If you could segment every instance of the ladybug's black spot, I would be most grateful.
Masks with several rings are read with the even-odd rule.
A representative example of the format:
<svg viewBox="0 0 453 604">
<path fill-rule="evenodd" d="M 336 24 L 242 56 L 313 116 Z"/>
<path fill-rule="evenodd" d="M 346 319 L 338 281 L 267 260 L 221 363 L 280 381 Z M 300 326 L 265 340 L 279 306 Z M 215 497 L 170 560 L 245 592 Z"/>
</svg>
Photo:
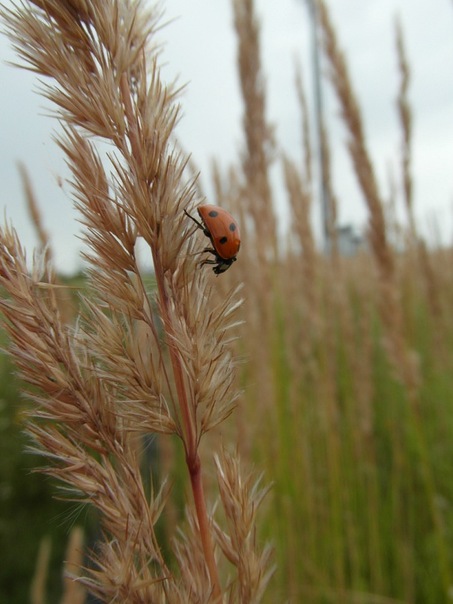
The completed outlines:
<svg viewBox="0 0 453 604">
<path fill-rule="evenodd" d="M 218 212 L 214 210 L 212 210 L 207 214 L 211 217 L 214 218 L 218 216 Z"/>
<path fill-rule="evenodd" d="M 237 228 L 235 223 L 230 223 L 229 228 L 230 231 L 234 232 L 236 229 Z"/>
<path fill-rule="evenodd" d="M 220 244 L 224 244 L 227 243 L 228 239 L 226 236 L 224 236 L 220 238 L 219 242 Z"/>
</svg>

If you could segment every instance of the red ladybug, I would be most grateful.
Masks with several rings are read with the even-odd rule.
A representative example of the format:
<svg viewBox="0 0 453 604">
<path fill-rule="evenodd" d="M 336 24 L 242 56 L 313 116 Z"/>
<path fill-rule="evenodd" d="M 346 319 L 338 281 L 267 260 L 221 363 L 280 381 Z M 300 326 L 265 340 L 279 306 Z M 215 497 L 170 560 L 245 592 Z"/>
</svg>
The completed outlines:
<svg viewBox="0 0 453 604">
<path fill-rule="evenodd" d="M 240 234 L 238 224 L 228 212 L 218 206 L 210 205 L 204 205 L 197 208 L 201 221 L 199 221 L 184 210 L 185 214 L 194 221 L 197 225 L 211 241 L 212 247 L 205 248 L 203 251 L 208 252 L 214 255 L 214 259 L 209 258 L 202 261 L 201 266 L 206 264 L 213 265 L 214 274 L 218 275 L 226 271 L 237 258 L 236 257 L 240 247 Z"/>
</svg>

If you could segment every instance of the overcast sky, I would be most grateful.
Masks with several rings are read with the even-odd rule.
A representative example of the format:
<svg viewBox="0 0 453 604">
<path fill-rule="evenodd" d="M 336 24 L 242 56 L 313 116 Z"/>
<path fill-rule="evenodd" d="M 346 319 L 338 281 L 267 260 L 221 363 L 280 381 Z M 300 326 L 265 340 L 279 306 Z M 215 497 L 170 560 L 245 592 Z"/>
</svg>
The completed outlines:
<svg viewBox="0 0 453 604">
<path fill-rule="evenodd" d="M 398 87 L 398 75 L 394 32 L 395 18 L 398 14 L 403 26 L 412 75 L 409 95 L 414 113 L 414 163 L 416 216 L 425 231 L 437 222 L 444 240 L 450 242 L 453 232 L 453 1 L 446 0 L 329 0 L 332 16 L 341 45 L 347 57 L 354 86 L 361 104 L 367 137 L 384 196 L 389 194 L 389 173 L 398 178 L 398 156 L 400 137 L 395 103 Z M 164 42 L 165 75 L 188 84 L 182 97 L 183 115 L 178 134 L 185 149 L 191 152 L 201 171 L 202 182 L 207 192 L 211 191 L 209 173 L 210 160 L 214 157 L 225 167 L 237 160 L 243 141 L 241 129 L 242 106 L 236 68 L 236 43 L 232 20 L 231 0 L 165 0 L 167 19 L 175 19 L 159 34 Z M 36 92 L 36 80 L 31 74 L 4 64 L 14 57 L 4 36 L 0 36 L 0 75 L 1 89 L 0 134 L 0 159 L 1 205 L 31 251 L 35 239 L 26 212 L 16 161 L 22 160 L 29 169 L 57 255 L 58 269 L 70 272 L 80 267 L 78 229 L 67 186 L 59 186 L 67 175 L 62 158 L 52 138 L 56 123 L 46 116 L 46 103 Z M 311 108 L 310 32 L 305 0 L 256 0 L 262 27 L 262 60 L 266 76 L 269 121 L 275 125 L 278 145 L 298 161 L 301 153 L 300 114 L 294 87 L 295 56 L 300 60 Z M 327 84 L 324 92 L 334 160 L 334 182 L 340 202 L 340 221 L 361 227 L 366 219 L 364 203 L 355 183 L 348 157 L 344 151 L 345 132 L 338 118 L 338 105 Z M 277 202 L 285 218 L 285 200 L 278 183 L 279 167 L 274 170 Z"/>
</svg>

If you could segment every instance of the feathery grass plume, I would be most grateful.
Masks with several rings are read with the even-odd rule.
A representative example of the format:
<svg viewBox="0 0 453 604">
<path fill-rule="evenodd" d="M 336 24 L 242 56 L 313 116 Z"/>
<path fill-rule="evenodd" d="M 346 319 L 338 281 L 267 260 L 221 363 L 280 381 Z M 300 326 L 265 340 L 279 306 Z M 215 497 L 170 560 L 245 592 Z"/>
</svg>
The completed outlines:
<svg viewBox="0 0 453 604">
<path fill-rule="evenodd" d="M 46 260 L 52 262 L 53 258 L 53 251 L 50 245 L 50 237 L 43 224 L 41 213 L 32 183 L 27 169 L 24 163 L 18 161 L 18 167 L 23 186 L 26 201 L 31 220 L 37 234 L 41 252 L 45 253 Z"/>
<path fill-rule="evenodd" d="M 305 169 L 304 176 L 309 187 L 312 187 L 312 163 L 311 134 L 309 113 L 301 69 L 299 62 L 296 62 L 295 82 L 298 101 L 300 106 L 302 119 L 302 142 L 304 167 Z"/>
<path fill-rule="evenodd" d="M 407 59 L 402 26 L 399 18 L 395 25 L 396 45 L 400 78 L 400 87 L 397 99 L 398 112 L 402 129 L 402 134 L 403 138 L 401 147 L 402 163 L 402 172 L 404 199 L 409 225 L 409 229 L 412 241 L 416 236 L 415 222 L 413 208 L 413 183 L 411 171 L 412 147 L 412 131 L 413 131 L 411 107 L 407 96 L 410 80 L 410 71 L 409 64 Z"/>
<path fill-rule="evenodd" d="M 42 85 L 42 93 L 56 105 L 56 113 L 63 125 L 63 134 L 57 139 L 72 172 L 72 184 L 88 250 L 85 254 L 89 267 L 89 293 L 84 298 L 84 307 L 76 328 L 64 323 L 52 298 L 36 285 L 49 277 L 50 264 L 37 262 L 29 275 L 25 255 L 15 231 L 7 225 L 0 233 L 0 280 L 9 296 L 0 301 L 11 340 L 11 352 L 36 404 L 27 425 L 36 449 L 54 464 L 45 471 L 60 480 L 68 497 L 92 504 L 100 511 L 104 540 L 92 555 L 96 565 L 79 581 L 104 602 L 220 602 L 223 590 L 214 549 L 213 521 L 207 510 L 199 447 L 203 435 L 228 417 L 235 405 L 234 362 L 229 344 L 238 300 L 234 290 L 213 307 L 209 274 L 197 269 L 195 253 L 201 244 L 183 210 L 198 201 L 195 184 L 184 176 L 188 158 L 170 142 L 179 115 L 175 87 L 164 84 L 160 77 L 156 36 L 160 15 L 155 6 L 146 11 L 141 1 L 39 0 L 19 4 L 1 13 L 14 45 L 27 68 L 49 78 Z M 181 572 L 173 574 L 163 554 L 155 529 L 170 493 L 165 476 L 158 488 L 147 489 L 141 475 L 137 439 L 146 433 L 178 436 L 182 442 L 193 496 L 193 529 L 187 536 L 189 546 L 185 551 L 176 545 L 174 551 Z M 134 251 L 139 236 L 148 244 L 154 267 L 156 286 L 155 304 L 151 301 Z M 102 157 L 97 147 L 98 138 L 109 143 L 109 152 Z M 237 557 L 238 581 L 247 562 Z"/>
<path fill-rule="evenodd" d="M 30 600 L 31 604 L 43 604 L 46 600 L 46 587 L 50 556 L 52 547 L 51 538 L 48 536 L 44 536 L 41 541 L 39 547 L 34 576 L 31 583 L 30 590 Z"/>
<path fill-rule="evenodd" d="M 237 454 L 231 454 L 223 449 L 220 454 L 216 454 L 215 461 L 220 491 L 220 496 L 227 521 L 229 534 L 216 525 L 216 533 L 223 552 L 233 565 L 242 569 L 237 583 L 232 583 L 228 601 L 232 603 L 237 602 L 261 602 L 267 585 L 275 569 L 271 564 L 272 550 L 267 544 L 261 551 L 258 547 L 256 533 L 256 513 L 268 491 L 270 487 L 261 487 L 262 476 L 257 478 L 250 472 L 245 474 L 240 460 Z"/>
<path fill-rule="evenodd" d="M 319 302 L 316 289 L 317 278 L 316 271 L 318 264 L 318 260 L 314 236 L 312 231 L 310 214 L 312 201 L 311 194 L 301 177 L 295 164 L 289 157 L 283 156 L 283 163 L 285 182 L 291 209 L 291 227 L 293 234 L 297 239 L 295 254 L 301 264 L 301 274 L 303 281 L 300 291 L 305 292 L 303 297 L 307 304 L 307 316 L 311 317 L 311 322 L 317 314 L 319 309 Z"/>
<path fill-rule="evenodd" d="M 234 21 L 238 42 L 238 70 L 244 106 L 243 122 L 246 148 L 242 158 L 242 164 L 245 180 L 244 201 L 252 218 L 257 241 L 267 243 L 257 247 L 258 262 L 265 267 L 266 250 L 273 251 L 272 258 L 277 256 L 277 242 L 272 204 L 272 195 L 268 172 L 274 146 L 273 131 L 267 121 L 266 110 L 265 81 L 261 66 L 260 49 L 260 27 L 255 12 L 253 0 L 233 0 Z"/>
<path fill-rule="evenodd" d="M 83 586 L 77 579 L 80 575 L 80 570 L 83 564 L 84 548 L 84 534 L 81 526 L 75 526 L 70 533 L 66 553 L 66 558 L 64 566 L 64 574 L 63 578 L 64 586 L 64 592 L 60 604 L 83 604 L 86 600 L 86 591 Z"/>
<path fill-rule="evenodd" d="M 274 331 L 275 301 L 278 290 L 274 268 L 277 261 L 277 241 L 275 216 L 273 210 L 269 171 L 274 147 L 273 132 L 267 121 L 266 108 L 265 78 L 262 70 L 260 52 L 260 27 L 253 0 L 233 0 L 234 20 L 238 46 L 237 61 L 243 104 L 244 149 L 241 155 L 241 171 L 238 189 L 234 186 L 233 197 L 239 207 L 239 214 L 244 216 L 241 233 L 244 243 L 243 247 L 254 252 L 245 255 L 241 268 L 246 294 L 244 313 L 247 329 L 256 334 L 249 342 L 256 341 L 259 333 L 262 339 L 260 347 L 249 349 L 244 336 L 244 353 L 255 377 L 253 386 L 254 394 L 253 417 L 246 423 L 250 431 L 247 442 L 254 442 L 254 432 L 260 427 L 256 420 L 256 405 L 260 408 L 260 419 L 264 417 L 263 412 L 274 414 L 276 410 L 276 400 L 272 373 L 268 369 L 274 346 Z M 278 447 L 277 440 L 273 440 L 271 445 Z M 263 324 L 268 328 L 263 331 Z"/>
<path fill-rule="evenodd" d="M 344 57 L 338 45 L 335 31 L 331 23 L 326 5 L 323 0 L 318 0 L 320 21 L 324 50 L 330 66 L 329 74 L 341 105 L 342 116 L 348 128 L 349 134 L 348 146 L 354 166 L 355 172 L 369 209 L 369 219 L 370 223 L 369 236 L 373 251 L 377 259 L 384 279 L 387 279 L 393 275 L 394 269 L 393 257 L 387 241 L 385 220 L 383 208 L 373 168 L 366 146 L 365 137 L 360 110 L 350 83 L 349 75 Z"/>
<path fill-rule="evenodd" d="M 380 306 L 382 318 L 387 329 L 387 336 L 388 351 L 397 374 L 408 389 L 411 398 L 415 398 L 418 386 L 419 376 L 416 359 L 408 348 L 404 332 L 401 308 L 397 298 L 397 289 L 395 283 L 395 262 L 387 236 L 383 205 L 370 157 L 366 145 L 361 113 L 352 88 L 345 59 L 338 45 L 336 34 L 331 22 L 325 1 L 318 0 L 320 20 L 324 50 L 330 66 L 330 77 L 338 97 L 342 111 L 342 116 L 349 132 L 348 148 L 353 162 L 355 173 L 369 210 L 369 240 L 380 274 L 381 296 Z"/>
<path fill-rule="evenodd" d="M 54 254 L 49 234 L 45 228 L 42 217 L 42 213 L 38 201 L 30 176 L 26 167 L 22 162 L 18 162 L 18 167 L 23 186 L 24 193 L 31 221 L 36 233 L 39 243 L 38 249 L 43 258 L 43 262 L 50 268 L 53 266 Z M 48 275 L 49 284 L 42 283 L 41 286 L 48 288 L 48 295 L 54 297 L 54 301 L 59 307 L 64 319 L 70 321 L 74 316 L 75 310 L 72 297 L 68 295 L 68 288 L 61 281 L 54 270 L 51 274 Z"/>
<path fill-rule="evenodd" d="M 395 25 L 395 39 L 400 81 L 396 102 L 402 137 L 400 148 L 400 166 L 399 171 L 402 184 L 402 193 L 408 227 L 400 227 L 401 243 L 408 249 L 404 259 L 408 265 L 404 272 L 406 276 L 404 292 L 405 298 L 404 302 L 411 311 L 405 313 L 412 321 L 406 329 L 412 333 L 416 327 L 417 317 L 417 308 L 420 292 L 415 292 L 415 288 L 421 286 L 420 279 L 414 279 L 411 275 L 411 271 L 416 275 L 420 273 L 430 281 L 430 276 L 424 271 L 428 267 L 424 257 L 423 244 L 418 236 L 416 227 L 413 204 L 412 151 L 413 128 L 412 111 L 408 96 L 410 80 L 410 69 L 406 53 L 403 29 L 400 20 L 396 18 Z M 441 337 L 438 344 L 442 346 Z M 433 291 L 432 298 L 437 296 Z M 435 311 L 433 316 L 437 316 Z"/>
<path fill-rule="evenodd" d="M 406 332 L 399 291 L 397 285 L 397 265 L 387 238 L 383 207 L 372 165 L 366 146 L 360 110 L 351 86 L 345 60 L 339 48 L 334 30 L 324 0 L 318 0 L 324 50 L 330 66 L 330 76 L 341 106 L 343 119 L 348 128 L 349 136 L 348 145 L 356 175 L 368 206 L 370 223 L 369 236 L 373 253 L 379 273 L 379 305 L 381 318 L 385 328 L 384 336 L 388 356 L 397 376 L 405 388 L 405 394 L 409 407 L 409 420 L 413 429 L 421 457 L 421 469 L 424 487 L 427 493 L 435 493 L 434 472 L 426 449 L 427 444 L 420 413 L 421 374 L 418 356 L 412 348 Z M 430 499 L 430 512 L 436 535 L 435 542 L 444 589 L 450 584 L 450 575 L 445 538 L 442 532 L 442 520 L 438 507 Z M 395 457 L 400 455 L 401 443 L 395 440 Z M 397 476 L 396 489 L 405 488 L 401 484 L 400 477 Z"/>
</svg>

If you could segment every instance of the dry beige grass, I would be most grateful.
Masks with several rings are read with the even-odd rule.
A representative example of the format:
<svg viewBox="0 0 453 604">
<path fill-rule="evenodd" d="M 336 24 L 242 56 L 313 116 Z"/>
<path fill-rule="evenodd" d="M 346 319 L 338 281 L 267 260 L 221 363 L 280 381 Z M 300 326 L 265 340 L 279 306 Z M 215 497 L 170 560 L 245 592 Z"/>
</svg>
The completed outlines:
<svg viewBox="0 0 453 604">
<path fill-rule="evenodd" d="M 59 480 L 67 497 L 94 505 L 100 512 L 104 540 L 93 554 L 95 564 L 79 580 L 104 602 L 211 602 L 230 601 L 259 602 L 270 575 L 268 549 L 261 553 L 253 536 L 256 508 L 264 494 L 249 475 L 241 479 L 238 457 L 219 453 L 215 461 L 227 529 L 215 522 L 206 502 L 199 445 L 204 435 L 226 419 L 235 407 L 234 358 L 230 347 L 238 302 L 236 291 L 229 291 L 219 303 L 213 303 L 210 275 L 198 269 L 196 256 L 200 243 L 182 210 L 200 202 L 194 181 L 186 176 L 187 157 L 171 142 L 178 117 L 177 90 L 160 79 L 156 34 L 160 17 L 156 8 L 146 10 L 142 2 L 86 0 L 43 0 L 23 3 L 1 13 L 10 37 L 27 68 L 46 78 L 42 88 L 64 126 L 64 134 L 58 141 L 72 172 L 72 185 L 87 244 L 90 281 L 84 308 L 75 326 L 64 322 L 51 290 L 38 287 L 53 276 L 47 256 L 37 260 L 30 274 L 20 240 L 10 225 L 0 232 L 0 280 L 8 295 L 0 302 L 11 341 L 11 352 L 35 402 L 27 424 L 36 449 L 52 462 L 46 472 Z M 172 491 L 165 477 L 148 492 L 140 472 L 139 437 L 148 434 L 176 435 L 182 443 L 192 493 L 187 524 L 173 540 L 173 562 L 164 558 L 155 525 L 164 512 Z M 139 237 L 147 243 L 154 265 L 157 293 L 151 301 L 134 252 Z M 237 571 L 225 582 L 219 547 Z M 96 146 L 99 139 L 110 143 L 109 155 L 102 158 Z"/>
<path fill-rule="evenodd" d="M 417 398 L 418 378 L 417 362 L 407 343 L 403 325 L 402 310 L 399 303 L 396 282 L 396 273 L 395 258 L 389 243 L 383 203 L 366 143 L 361 113 L 350 80 L 346 62 L 337 40 L 325 3 L 321 0 L 319 4 L 324 50 L 329 63 L 330 77 L 339 101 L 343 118 L 349 135 L 348 147 L 357 179 L 369 211 L 368 237 L 380 276 L 381 298 L 380 305 L 381 315 L 386 327 L 387 344 L 395 371 L 411 393 L 412 398 Z"/>
<path fill-rule="evenodd" d="M 396 27 L 396 44 L 400 77 L 400 87 L 397 101 L 398 111 L 400 119 L 402 132 L 402 145 L 401 156 L 404 198 L 409 224 L 409 230 L 413 241 L 415 239 L 416 233 L 413 205 L 413 186 L 411 170 L 412 152 L 412 113 L 408 98 L 408 91 L 410 79 L 410 70 L 405 49 L 403 33 L 401 23 L 397 20 Z"/>
</svg>

